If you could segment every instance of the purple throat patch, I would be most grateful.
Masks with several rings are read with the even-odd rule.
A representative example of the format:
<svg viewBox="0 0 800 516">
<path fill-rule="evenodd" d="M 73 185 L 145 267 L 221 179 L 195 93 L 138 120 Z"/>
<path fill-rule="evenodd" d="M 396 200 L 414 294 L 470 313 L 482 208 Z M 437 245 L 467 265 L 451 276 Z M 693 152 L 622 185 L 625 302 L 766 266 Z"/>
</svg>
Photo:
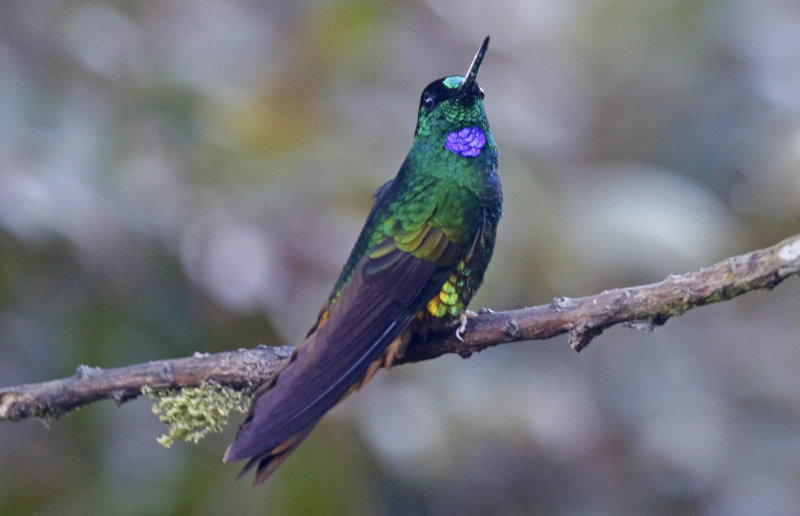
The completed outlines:
<svg viewBox="0 0 800 516">
<path fill-rule="evenodd" d="M 444 148 L 454 153 L 459 154 L 464 157 L 474 157 L 479 155 L 486 142 L 485 132 L 479 127 L 476 126 L 464 128 L 458 131 L 451 132 L 447 137 Z"/>
</svg>

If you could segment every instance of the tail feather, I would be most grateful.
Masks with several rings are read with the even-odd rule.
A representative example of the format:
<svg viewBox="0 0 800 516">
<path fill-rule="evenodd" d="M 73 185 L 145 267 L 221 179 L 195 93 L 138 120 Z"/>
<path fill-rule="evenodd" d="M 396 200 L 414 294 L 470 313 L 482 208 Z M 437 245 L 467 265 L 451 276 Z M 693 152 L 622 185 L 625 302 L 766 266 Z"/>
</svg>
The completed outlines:
<svg viewBox="0 0 800 516">
<path fill-rule="evenodd" d="M 225 455 L 225 461 L 249 459 L 242 473 L 257 467 L 256 483 L 263 482 L 305 439 L 324 414 L 356 388 L 364 384 L 381 365 L 390 365 L 394 358 L 401 355 L 409 334 L 407 330 L 416 315 L 438 291 L 451 271 L 395 248 L 374 258 L 364 258 L 329 310 L 326 319 L 297 347 L 295 359 L 279 376 L 274 385 L 257 395 L 250 412 Z"/>
<path fill-rule="evenodd" d="M 237 480 L 244 476 L 255 467 L 256 469 L 256 474 L 253 482 L 253 486 L 263 483 L 294 451 L 308 436 L 317 424 L 313 424 L 286 440 L 278 446 L 267 452 L 250 458 L 237 476 Z M 228 462 L 236 459 L 229 459 L 228 456 L 231 450 L 230 445 L 222 462 Z"/>
</svg>

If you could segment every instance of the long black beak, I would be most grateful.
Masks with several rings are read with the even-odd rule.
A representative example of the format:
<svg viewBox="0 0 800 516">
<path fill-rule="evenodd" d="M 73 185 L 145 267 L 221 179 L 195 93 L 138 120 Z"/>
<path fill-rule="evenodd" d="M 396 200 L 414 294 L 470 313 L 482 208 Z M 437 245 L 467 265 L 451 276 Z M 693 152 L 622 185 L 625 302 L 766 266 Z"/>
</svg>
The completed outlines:
<svg viewBox="0 0 800 516">
<path fill-rule="evenodd" d="M 488 35 L 482 43 L 474 57 L 464 80 L 459 89 L 458 96 L 461 97 L 467 95 L 471 95 L 472 91 L 479 69 L 487 51 L 490 38 Z"/>
</svg>

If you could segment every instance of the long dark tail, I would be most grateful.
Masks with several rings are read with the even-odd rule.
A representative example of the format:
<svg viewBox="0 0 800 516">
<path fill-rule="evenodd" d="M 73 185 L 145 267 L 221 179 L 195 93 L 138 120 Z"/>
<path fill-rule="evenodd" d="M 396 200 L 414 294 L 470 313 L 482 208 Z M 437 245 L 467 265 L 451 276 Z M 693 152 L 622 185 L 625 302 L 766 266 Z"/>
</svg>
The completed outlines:
<svg viewBox="0 0 800 516">
<path fill-rule="evenodd" d="M 371 365 L 382 358 L 393 341 L 406 331 L 416 314 L 439 289 L 450 271 L 441 269 L 436 265 L 395 248 L 375 258 L 365 258 L 331 307 L 327 317 L 304 342 L 299 345 L 294 360 L 279 376 L 275 385 L 258 395 L 254 401 L 249 415 L 226 452 L 224 462 L 249 459 L 242 473 L 257 467 L 256 483 L 263 482 L 299 445 L 328 411 L 375 372 Z"/>
<path fill-rule="evenodd" d="M 252 468 L 256 467 L 256 474 L 253 482 L 253 486 L 263 483 L 294 451 L 308 436 L 316 425 L 314 424 L 299 432 L 285 441 L 285 442 L 266 453 L 252 457 L 242 469 L 237 477 L 239 479 L 249 472 Z M 229 447 L 223 460 L 224 462 L 228 462 L 234 459 L 229 459 L 228 454 L 232 447 Z"/>
</svg>

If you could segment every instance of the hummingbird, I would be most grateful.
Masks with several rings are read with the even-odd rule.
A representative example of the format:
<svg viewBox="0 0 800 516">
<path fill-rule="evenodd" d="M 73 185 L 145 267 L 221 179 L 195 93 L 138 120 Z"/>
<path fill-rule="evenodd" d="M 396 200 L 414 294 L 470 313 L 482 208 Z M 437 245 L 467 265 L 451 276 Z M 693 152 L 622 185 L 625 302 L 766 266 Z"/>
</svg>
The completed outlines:
<svg viewBox="0 0 800 516">
<path fill-rule="evenodd" d="M 448 76 L 432 82 L 422 92 L 412 147 L 395 177 L 376 190 L 373 205 L 360 234 L 329 297 L 304 340 L 296 346 L 290 363 L 271 384 L 258 389 L 248 415 L 222 460 L 226 462 L 248 459 L 239 477 L 256 467 L 254 486 L 266 480 L 307 437 L 323 416 L 340 401 L 366 384 L 379 369 L 388 368 L 403 354 L 414 334 L 424 336 L 433 329 L 443 329 L 460 319 L 463 332 L 467 304 L 480 286 L 492 254 L 502 207 L 502 192 L 498 172 L 498 152 L 484 110 L 484 92 L 475 80 L 490 41 L 485 37 L 465 76 Z"/>
</svg>

